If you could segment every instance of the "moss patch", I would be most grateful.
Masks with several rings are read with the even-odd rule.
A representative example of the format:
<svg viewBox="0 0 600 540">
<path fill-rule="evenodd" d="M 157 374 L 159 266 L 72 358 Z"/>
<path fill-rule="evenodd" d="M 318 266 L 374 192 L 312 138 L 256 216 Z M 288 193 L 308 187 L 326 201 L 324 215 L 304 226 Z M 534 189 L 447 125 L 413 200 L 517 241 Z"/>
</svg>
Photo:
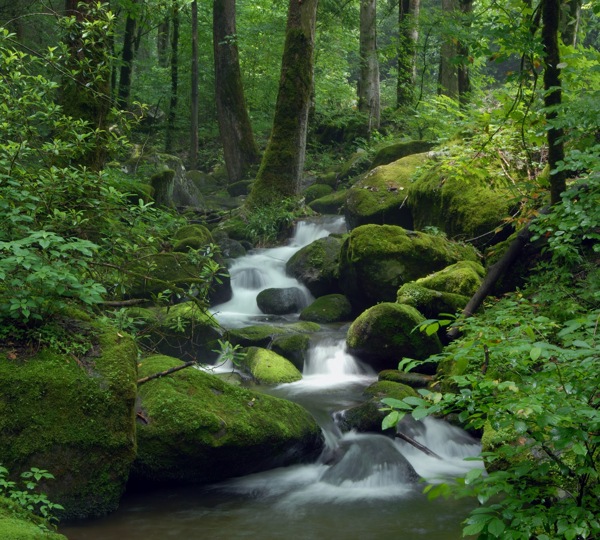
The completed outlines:
<svg viewBox="0 0 600 540">
<path fill-rule="evenodd" d="M 260 384 L 272 385 L 295 382 L 302 379 L 302 375 L 298 369 L 288 360 L 273 351 L 257 347 L 250 347 L 247 351 L 246 355 L 241 364 L 253 377 Z"/>
<path fill-rule="evenodd" d="M 348 194 L 348 190 L 340 190 L 312 201 L 308 205 L 312 210 L 321 214 L 340 214 L 345 205 Z"/>
<path fill-rule="evenodd" d="M 435 145 L 427 141 L 417 140 L 415 141 L 408 141 L 400 142 L 386 146 L 378 150 L 371 164 L 371 169 L 388 164 L 410 155 L 422 153 L 429 151 Z"/>
<path fill-rule="evenodd" d="M 327 323 L 347 321 L 350 320 L 352 313 L 352 307 L 348 299 L 344 295 L 338 294 L 332 294 L 317 298 L 314 302 L 303 310 L 300 314 L 300 320 L 310 321 L 318 323 Z"/>
<path fill-rule="evenodd" d="M 404 285 L 398 290 L 397 301 L 400 304 L 405 304 L 415 308 L 427 318 L 437 318 L 440 313 L 446 313 L 453 314 L 463 309 L 468 302 L 469 298 L 465 296 L 429 289 L 419 285 L 418 282 L 412 282 Z"/>
<path fill-rule="evenodd" d="M 65 536 L 52 531 L 51 526 L 44 520 L 23 509 L 12 501 L 6 498 L 0 497 L 0 538 L 7 540 L 67 540 Z M 39 527 L 45 527 L 45 530 Z"/>
</svg>

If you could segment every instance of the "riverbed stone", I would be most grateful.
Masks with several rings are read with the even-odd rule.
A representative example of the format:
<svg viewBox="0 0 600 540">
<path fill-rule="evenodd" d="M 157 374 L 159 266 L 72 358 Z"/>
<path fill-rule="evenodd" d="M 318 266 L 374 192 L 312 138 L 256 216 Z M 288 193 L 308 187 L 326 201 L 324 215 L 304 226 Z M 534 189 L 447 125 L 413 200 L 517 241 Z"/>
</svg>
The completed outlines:
<svg viewBox="0 0 600 540">
<path fill-rule="evenodd" d="M 453 242 L 443 237 L 404 229 L 402 227 L 386 225 L 364 225 L 353 230 L 345 239 L 340 252 L 340 284 L 342 291 L 350 300 L 355 309 L 365 309 L 379 302 L 392 302 L 396 300 L 398 288 L 404 284 L 442 269 L 461 260 L 477 261 L 477 253 L 474 247 Z"/>
<path fill-rule="evenodd" d="M 286 263 L 286 273 L 294 277 L 308 288 L 312 295 L 316 297 L 340 292 L 339 283 L 339 259 L 343 238 L 331 235 L 325 238 L 318 239 L 297 251 Z"/>
<path fill-rule="evenodd" d="M 330 194 L 334 191 L 333 187 L 327 184 L 315 183 L 304 190 L 303 194 L 305 199 L 305 203 L 307 204 L 315 200 Z"/>
<path fill-rule="evenodd" d="M 245 357 L 240 362 L 241 367 L 247 371 L 259 384 L 272 385 L 295 382 L 302 379 L 302 373 L 287 359 L 271 350 L 258 347 L 251 347 L 247 349 Z"/>
<path fill-rule="evenodd" d="M 268 325 L 252 325 L 240 328 L 233 329 L 229 329 L 225 335 L 225 338 L 234 345 L 239 345 L 243 347 L 249 347 L 253 346 L 262 347 L 269 347 L 275 338 L 280 336 L 300 334 L 310 334 L 320 330 L 320 325 L 316 323 L 307 321 L 301 321 L 297 323 L 289 324 L 284 326 Z"/>
<path fill-rule="evenodd" d="M 44 468 L 56 478 L 41 485 L 50 500 L 65 507 L 60 516 L 66 518 L 83 518 L 102 515 L 115 510 L 124 491 L 130 468 L 135 456 L 135 436 L 134 407 L 136 396 L 137 347 L 131 338 L 111 327 L 71 318 L 66 324 L 80 333 L 89 336 L 92 348 L 77 360 L 73 355 L 56 353 L 48 348 L 41 348 L 33 353 L 24 351 L 16 353 L 5 350 L 0 352 L 0 454 L 3 465 L 15 476 L 33 467 Z"/>
<path fill-rule="evenodd" d="M 306 360 L 309 348 L 310 340 L 310 335 L 308 334 L 294 333 L 296 334 L 289 335 L 275 336 L 271 344 L 271 350 L 290 361 L 299 371 L 303 370 L 305 360 Z"/>
<path fill-rule="evenodd" d="M 189 484 L 196 483 L 208 483 L 314 459 L 324 446 L 321 431 L 312 416 L 300 406 L 289 401 L 228 384 L 215 376 L 192 368 L 187 368 L 169 376 L 151 381 L 139 387 L 138 456 L 132 472 L 135 481 L 140 482 Z M 154 356 L 143 360 L 139 375 L 146 376 L 180 365 L 180 360 L 163 356 Z"/>
<path fill-rule="evenodd" d="M 348 331 L 347 340 L 349 351 L 360 359 L 378 369 L 391 369 L 396 368 L 400 360 L 405 357 L 423 360 L 441 351 L 441 343 L 436 335 L 429 336 L 414 329 L 426 319 L 414 308 L 403 304 L 391 303 L 381 303 L 366 310 L 353 322 Z"/>
<path fill-rule="evenodd" d="M 287 287 L 285 288 L 267 288 L 257 294 L 256 301 L 258 306 L 261 311 L 266 314 L 281 315 L 296 313 L 306 306 L 307 300 L 303 291 L 297 287 Z"/>
<path fill-rule="evenodd" d="M 396 369 L 382 370 L 378 375 L 378 379 L 381 381 L 388 381 L 400 383 L 411 387 L 412 388 L 426 388 L 435 382 L 435 376 L 418 373 L 400 371 Z"/>
<path fill-rule="evenodd" d="M 318 323 L 330 323 L 347 321 L 351 319 L 352 313 L 352 307 L 347 297 L 341 294 L 330 294 L 318 298 L 311 304 L 301 311 L 299 318 L 302 320 L 311 321 Z"/>
<path fill-rule="evenodd" d="M 401 304 L 405 304 L 415 308 L 427 318 L 439 318 L 441 314 L 454 314 L 462 310 L 469 301 L 469 297 L 430 289 L 422 286 L 416 282 L 411 282 L 403 285 L 399 290 L 397 297 L 397 302 Z"/>
</svg>

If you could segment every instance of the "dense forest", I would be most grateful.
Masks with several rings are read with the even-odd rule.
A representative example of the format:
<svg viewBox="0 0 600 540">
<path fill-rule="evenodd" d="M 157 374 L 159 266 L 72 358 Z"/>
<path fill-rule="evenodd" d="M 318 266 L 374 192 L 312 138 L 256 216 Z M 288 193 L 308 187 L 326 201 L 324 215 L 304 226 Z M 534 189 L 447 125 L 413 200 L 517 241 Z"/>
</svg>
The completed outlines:
<svg viewBox="0 0 600 540">
<path fill-rule="evenodd" d="M 58 519 L 88 518 L 115 511 L 127 485 L 203 484 L 312 458 L 324 448 L 318 425 L 301 406 L 250 388 L 298 381 L 310 337 L 329 324 L 344 323 L 346 348 L 378 373 L 380 387 L 369 395 L 369 420 L 348 421 L 347 430 L 401 432 L 405 416 L 445 418 L 481 440 L 483 466 L 451 482 L 426 484 L 428 497 L 471 497 L 479 503 L 462 524 L 464 536 L 511 539 L 599 538 L 600 505 L 600 5 L 582 0 L 253 0 L 47 0 L 0 0 L 0 537 L 55 538 Z M 308 289 L 308 306 L 295 291 L 268 288 L 255 299 L 265 319 L 243 328 L 230 328 L 213 309 L 231 299 L 234 261 L 254 250 L 284 245 L 298 221 L 343 215 L 348 230 L 311 243 L 287 261 L 286 271 Z M 192 369 L 218 360 L 251 378 L 252 385 Z M 185 441 L 177 451 L 164 439 L 175 434 Z"/>
</svg>

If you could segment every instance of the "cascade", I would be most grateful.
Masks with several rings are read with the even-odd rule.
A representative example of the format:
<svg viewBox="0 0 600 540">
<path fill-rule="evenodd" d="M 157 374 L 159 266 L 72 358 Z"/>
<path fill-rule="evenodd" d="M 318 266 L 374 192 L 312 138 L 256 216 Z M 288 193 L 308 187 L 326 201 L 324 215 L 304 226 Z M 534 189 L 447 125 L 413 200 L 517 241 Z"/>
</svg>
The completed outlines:
<svg viewBox="0 0 600 540">
<path fill-rule="evenodd" d="M 420 422 L 405 420 L 402 431 L 441 456 L 441 460 L 430 457 L 403 442 L 375 433 L 341 432 L 335 422 L 335 414 L 364 401 L 363 390 L 377 379 L 375 372 L 346 351 L 344 330 L 330 330 L 313 336 L 301 381 L 267 389 L 263 391 L 300 403 L 311 412 L 321 426 L 326 440 L 326 449 L 316 462 L 275 469 L 223 482 L 212 486 L 168 488 L 126 496 L 120 509 L 106 518 L 64 526 L 59 529 L 72 540 L 102 540 L 125 537 L 131 540 L 148 540 L 204 538 L 230 540 L 257 537 L 266 540 L 280 540 L 285 537 L 315 540 L 334 540 L 366 538 L 378 540 L 400 537 L 404 539 L 458 540 L 461 536 L 460 523 L 467 514 L 470 503 L 462 501 L 428 501 L 421 493 L 420 477 L 434 483 L 463 473 L 481 462 L 463 460 L 477 455 L 480 450 L 478 443 L 461 430 L 441 421 L 428 418 Z M 257 250 L 238 260 L 231 267 L 233 299 L 213 309 L 220 323 L 231 328 L 254 324 L 264 318 L 256 306 L 256 294 L 268 287 L 302 287 L 297 281 L 285 275 L 285 262 L 300 248 L 318 238 L 343 229 L 343 219 L 326 220 L 324 227 L 316 222 L 300 224 L 287 246 L 266 250 Z M 232 365 L 220 365 L 219 371 L 234 369 Z"/>
</svg>

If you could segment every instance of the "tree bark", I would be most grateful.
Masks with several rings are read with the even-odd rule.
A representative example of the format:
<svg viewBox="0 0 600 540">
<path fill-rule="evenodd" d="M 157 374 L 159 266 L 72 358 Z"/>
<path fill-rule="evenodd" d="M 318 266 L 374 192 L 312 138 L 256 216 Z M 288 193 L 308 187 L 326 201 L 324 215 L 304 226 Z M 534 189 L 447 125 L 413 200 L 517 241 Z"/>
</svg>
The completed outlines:
<svg viewBox="0 0 600 540">
<path fill-rule="evenodd" d="M 360 44 L 359 48 L 360 68 L 357 91 L 358 97 L 358 109 L 368 116 L 368 133 L 380 127 L 380 93 L 379 66 L 377 50 L 376 27 L 376 0 L 360 0 Z"/>
<path fill-rule="evenodd" d="M 159 66 L 164 68 L 168 67 L 169 63 L 169 55 L 168 50 L 169 44 L 170 24 L 169 17 L 165 17 L 165 18 L 159 25 L 157 31 L 157 53 Z"/>
<path fill-rule="evenodd" d="M 582 0 L 566 0 L 561 5 L 560 28 L 561 38 L 563 43 L 568 46 L 576 46 L 581 16 Z"/>
<path fill-rule="evenodd" d="M 178 57 L 179 35 L 179 10 L 177 0 L 172 0 L 171 21 L 172 30 L 171 35 L 171 91 L 165 141 L 165 151 L 168 153 L 173 151 L 174 145 L 174 135 L 178 101 Z"/>
<path fill-rule="evenodd" d="M 198 38 L 198 7 L 197 0 L 193 0 L 191 4 L 191 18 L 192 22 L 191 27 L 191 58 L 191 115 L 190 138 L 190 149 L 189 164 L 190 168 L 195 169 L 197 165 L 199 145 L 198 134 L 199 95 Z"/>
<path fill-rule="evenodd" d="M 251 166 L 259 161 L 259 152 L 254 137 L 246 105 L 242 82 L 237 41 L 235 0 L 213 0 L 213 43 L 215 63 L 215 95 L 220 135 L 224 153 L 225 163 L 230 183 L 237 182 L 245 176 Z"/>
<path fill-rule="evenodd" d="M 399 31 L 398 46 L 398 65 L 397 98 L 397 107 L 410 106 L 414 100 L 414 93 L 416 81 L 416 60 L 418 36 L 418 23 L 420 7 L 420 0 L 400 0 L 399 5 L 399 14 L 398 27 Z"/>
<path fill-rule="evenodd" d="M 131 87 L 132 71 L 134 54 L 133 49 L 133 45 L 136 27 L 136 19 L 132 13 L 128 12 L 125 25 L 125 29 L 123 39 L 122 62 L 120 73 L 119 82 L 118 101 L 120 109 L 127 109 L 129 102 L 130 91 Z M 134 8 L 138 0 L 134 0 L 133 4 Z"/>
<path fill-rule="evenodd" d="M 299 192 L 305 157 L 308 120 L 313 84 L 313 64 L 316 15 L 318 0 L 290 0 L 280 81 L 272 131 L 253 189 L 246 203 L 249 207 L 278 204 L 283 198 L 296 196 Z"/>
<path fill-rule="evenodd" d="M 542 0 L 542 43 L 544 50 L 544 70 L 543 79 L 545 92 L 544 97 L 544 104 L 546 108 L 546 119 L 549 125 L 547 131 L 548 153 L 548 164 L 551 170 L 555 169 L 564 158 L 564 145 L 563 141 L 564 133 L 562 128 L 552 126 L 558 115 L 556 108 L 561 105 L 562 97 L 560 74 L 560 60 L 558 38 L 560 10 L 560 0 Z M 566 188 L 566 171 L 551 173 L 550 180 L 551 205 L 561 202 L 561 194 Z"/>
</svg>

